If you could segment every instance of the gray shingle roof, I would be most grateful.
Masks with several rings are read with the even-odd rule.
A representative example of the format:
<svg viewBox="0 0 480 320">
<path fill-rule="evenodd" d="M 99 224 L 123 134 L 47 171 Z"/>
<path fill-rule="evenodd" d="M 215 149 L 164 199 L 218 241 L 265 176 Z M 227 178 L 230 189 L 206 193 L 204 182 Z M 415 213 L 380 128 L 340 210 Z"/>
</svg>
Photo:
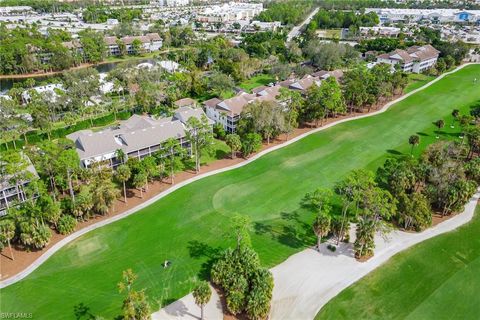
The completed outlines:
<svg viewBox="0 0 480 320">
<path fill-rule="evenodd" d="M 156 145 L 170 138 L 179 138 L 185 136 L 185 128 L 181 121 L 168 118 L 156 119 L 146 116 L 141 116 L 135 115 L 115 128 L 110 128 L 97 132 L 93 132 L 90 130 L 84 130 L 72 133 L 66 137 L 76 142 L 77 152 L 81 159 L 86 159 L 112 153 L 121 148 L 126 153 L 136 151 Z"/>
</svg>

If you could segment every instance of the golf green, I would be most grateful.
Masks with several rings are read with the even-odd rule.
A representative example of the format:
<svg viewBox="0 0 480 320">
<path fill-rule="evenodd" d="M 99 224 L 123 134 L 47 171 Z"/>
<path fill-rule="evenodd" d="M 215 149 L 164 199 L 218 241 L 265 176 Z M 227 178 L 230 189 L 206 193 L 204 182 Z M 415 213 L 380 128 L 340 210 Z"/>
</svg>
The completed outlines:
<svg viewBox="0 0 480 320">
<path fill-rule="evenodd" d="M 0 291 L 0 307 L 2 312 L 21 312 L 32 313 L 35 319 L 74 319 L 74 308 L 82 303 L 92 314 L 111 318 L 120 314 L 123 296 L 116 291 L 123 269 L 132 268 L 138 275 L 137 288 L 145 288 L 154 309 L 181 297 L 189 292 L 196 277 L 205 277 L 211 258 L 220 249 L 234 243 L 228 237 L 228 223 L 230 215 L 237 213 L 249 215 L 253 221 L 252 242 L 264 265 L 271 267 L 315 242 L 310 225 L 313 215 L 301 208 L 300 202 L 304 194 L 320 186 L 330 187 L 353 169 L 364 168 L 375 170 L 387 157 L 409 152 L 408 136 L 420 132 L 421 144 L 415 149 L 417 153 L 431 142 L 437 141 L 433 122 L 440 119 L 452 124 L 451 111 L 456 108 L 468 113 L 470 106 L 480 99 L 480 84 L 473 84 L 473 78 L 480 78 L 480 65 L 468 66 L 398 103 L 386 112 L 379 115 L 347 122 L 309 136 L 284 148 L 270 153 L 243 167 L 203 179 L 185 186 L 137 213 L 117 222 L 93 231 L 64 247 L 25 279 Z M 440 134 L 441 139 L 456 139 L 458 130 L 447 125 Z M 163 264 L 168 258 L 173 264 L 165 270 Z"/>
<path fill-rule="evenodd" d="M 384 265 L 371 273 L 358 282 L 343 291 L 326 305 L 315 319 L 478 319 L 479 313 L 480 297 L 478 293 L 480 286 L 480 236 L 480 207 L 477 207 L 475 215 L 471 222 L 454 231 L 423 242 L 395 256 Z"/>
</svg>

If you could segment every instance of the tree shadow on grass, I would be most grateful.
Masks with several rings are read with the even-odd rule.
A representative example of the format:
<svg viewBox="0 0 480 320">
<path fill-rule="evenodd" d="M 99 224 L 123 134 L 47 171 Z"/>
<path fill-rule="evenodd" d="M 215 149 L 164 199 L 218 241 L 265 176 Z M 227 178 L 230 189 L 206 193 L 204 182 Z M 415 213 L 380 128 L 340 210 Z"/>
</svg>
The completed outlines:
<svg viewBox="0 0 480 320">
<path fill-rule="evenodd" d="M 387 151 L 387 153 L 394 155 L 402 155 L 403 153 L 393 149 L 389 149 L 385 151 Z"/>
<path fill-rule="evenodd" d="M 229 154 L 229 152 L 224 151 L 226 150 L 221 150 L 219 149 L 215 151 L 215 155 L 216 159 L 222 159 L 226 158 L 227 154 Z"/>
<path fill-rule="evenodd" d="M 422 136 L 426 136 L 424 137 L 428 136 L 429 136 L 429 135 L 423 132 L 416 132 L 417 135 Z"/>
<path fill-rule="evenodd" d="M 92 313 L 91 313 L 90 309 L 87 305 L 82 302 L 73 307 L 73 312 L 76 320 L 92 320 L 96 319 L 96 316 Z"/>
<path fill-rule="evenodd" d="M 201 268 L 198 274 L 198 277 L 203 280 L 208 280 L 210 276 L 210 271 L 213 265 L 218 258 L 222 250 L 219 246 L 215 248 L 203 242 L 197 240 L 193 240 L 188 242 L 188 246 L 187 247 L 189 251 L 190 257 L 197 259 L 204 258 L 208 259 L 203 263 L 202 262 Z"/>
<path fill-rule="evenodd" d="M 254 232 L 259 235 L 269 234 L 270 236 L 274 237 L 273 229 L 271 225 L 260 222 L 255 222 L 253 228 L 254 228 Z"/>
<path fill-rule="evenodd" d="M 309 244 L 306 240 L 306 235 L 302 228 L 297 228 L 291 225 L 287 225 L 283 227 L 282 232 L 278 235 L 277 240 L 282 244 L 296 249 L 305 246 Z"/>
</svg>

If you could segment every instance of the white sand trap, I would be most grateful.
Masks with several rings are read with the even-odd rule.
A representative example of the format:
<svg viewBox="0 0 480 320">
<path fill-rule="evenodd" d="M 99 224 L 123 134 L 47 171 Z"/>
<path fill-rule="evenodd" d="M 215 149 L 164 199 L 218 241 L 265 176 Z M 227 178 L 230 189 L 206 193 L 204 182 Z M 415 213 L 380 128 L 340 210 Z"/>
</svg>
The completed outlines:
<svg viewBox="0 0 480 320">
<path fill-rule="evenodd" d="M 455 229 L 471 220 L 473 216 L 480 193 L 477 193 L 465 207 L 464 212 L 420 233 L 407 233 L 396 230 L 390 233 L 387 240 L 378 236 L 375 240 L 376 244 L 375 255 L 366 262 L 359 262 L 353 257 L 353 244 L 341 244 L 334 253 L 325 248 L 327 244 L 323 244 L 320 253 L 312 249 L 308 249 L 292 256 L 282 263 L 271 269 L 275 282 L 270 320 L 289 319 L 301 320 L 306 319 L 311 320 L 326 303 L 346 288 L 385 262 L 395 254 L 429 238 Z M 350 238 L 354 241 L 354 237 Z"/>
<path fill-rule="evenodd" d="M 157 312 L 152 314 L 152 320 L 191 319 L 200 319 L 201 311 L 194 301 L 193 295 L 191 293 L 181 299 L 176 301 Z M 208 320 L 223 320 L 223 315 L 222 308 L 219 296 L 211 286 L 212 294 L 211 299 L 204 309 L 204 318 Z"/>
</svg>

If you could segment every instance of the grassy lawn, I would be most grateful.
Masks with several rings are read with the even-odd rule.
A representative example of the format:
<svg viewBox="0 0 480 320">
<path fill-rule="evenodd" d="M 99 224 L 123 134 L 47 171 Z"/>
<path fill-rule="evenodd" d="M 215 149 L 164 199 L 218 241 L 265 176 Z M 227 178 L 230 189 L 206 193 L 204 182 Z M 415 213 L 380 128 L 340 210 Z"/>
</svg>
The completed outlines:
<svg viewBox="0 0 480 320">
<path fill-rule="evenodd" d="M 341 29 L 322 29 L 316 31 L 318 37 L 328 39 L 340 39 L 341 35 Z"/>
<path fill-rule="evenodd" d="M 406 251 L 396 255 L 385 264 L 342 292 L 325 306 L 315 319 L 478 319 L 479 314 L 480 296 L 478 292 L 480 285 L 480 236 L 480 207 L 477 207 L 476 214 L 470 223 L 452 232 L 431 239 L 417 245 Z"/>
<path fill-rule="evenodd" d="M 430 76 L 428 75 L 412 73 L 408 75 L 409 81 L 407 86 L 405 89 L 405 93 L 407 93 L 419 88 L 436 78 L 434 76 Z"/>
<path fill-rule="evenodd" d="M 193 278 L 206 276 L 210 260 L 220 249 L 233 244 L 233 240 L 225 237 L 229 219 L 234 213 L 249 215 L 253 222 L 252 243 L 265 266 L 271 267 L 283 261 L 289 256 L 312 244 L 314 240 L 310 225 L 313 215 L 301 208 L 300 202 L 305 194 L 320 186 L 330 187 L 353 169 L 364 168 L 375 170 L 387 157 L 409 152 L 408 137 L 418 131 L 421 135 L 421 144 L 415 149 L 417 153 L 429 143 L 436 141 L 433 122 L 441 118 L 451 124 L 451 110 L 457 108 L 465 112 L 480 98 L 479 86 L 471 80 L 480 73 L 480 65 L 467 67 L 401 102 L 382 114 L 341 124 L 305 138 L 298 142 L 271 153 L 243 167 L 206 178 L 181 188 L 150 206 L 127 218 L 91 232 L 64 247 L 25 279 L 0 291 L 2 312 L 32 312 L 35 319 L 72 319 L 74 307 L 82 302 L 94 314 L 109 318 L 119 315 L 123 296 L 116 291 L 122 270 L 132 268 L 138 275 L 137 288 L 146 288 L 154 309 L 183 296 L 191 290 Z M 441 135 L 442 139 L 455 138 L 458 128 L 452 129 L 447 125 Z M 166 259 L 172 261 L 172 266 L 165 270 L 162 265 Z M 458 256 L 459 264 L 464 257 Z"/>
<path fill-rule="evenodd" d="M 238 85 L 241 88 L 247 91 L 251 91 L 252 89 L 263 85 L 267 85 L 270 83 L 275 82 L 275 80 L 271 75 L 265 74 L 260 74 L 244 81 Z"/>
<path fill-rule="evenodd" d="M 216 160 L 223 159 L 228 155 L 230 154 L 230 149 L 224 141 L 216 139 L 214 139 L 214 141 L 211 152 L 210 153 L 206 152 L 203 153 L 201 159 L 201 163 L 202 165 L 210 163 Z"/>
</svg>

